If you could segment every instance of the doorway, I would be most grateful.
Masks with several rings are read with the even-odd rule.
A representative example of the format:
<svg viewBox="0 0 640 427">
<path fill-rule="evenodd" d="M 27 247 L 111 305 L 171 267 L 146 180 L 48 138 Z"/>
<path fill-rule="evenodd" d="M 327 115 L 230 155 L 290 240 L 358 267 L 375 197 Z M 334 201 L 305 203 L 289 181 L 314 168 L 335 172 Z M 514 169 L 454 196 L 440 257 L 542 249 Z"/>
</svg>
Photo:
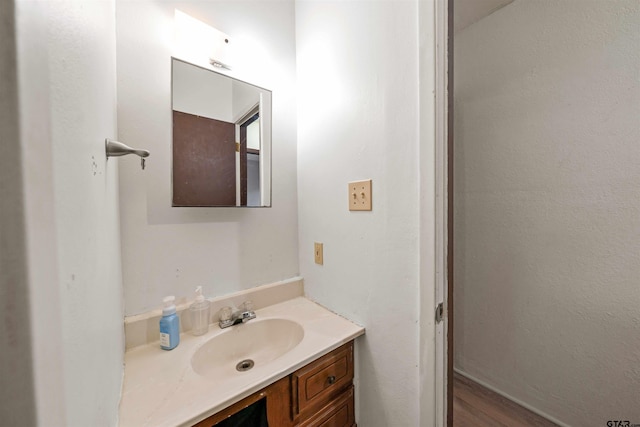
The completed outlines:
<svg viewBox="0 0 640 427">
<path fill-rule="evenodd" d="M 449 375 L 450 384 L 459 379 L 461 407 L 484 397 L 524 410 L 541 425 L 614 425 L 614 419 L 638 424 L 640 409 L 634 399 L 640 389 L 640 324 L 637 311 L 640 244 L 640 152 L 638 148 L 640 104 L 640 3 L 631 0 L 539 1 L 531 2 L 515 0 L 492 10 L 462 28 L 451 25 L 450 67 L 455 63 L 455 75 L 450 75 L 449 168 L 449 237 L 451 261 L 448 266 L 452 333 L 448 356 L 455 373 Z M 455 0 L 448 4 L 453 11 L 468 4 L 467 0 Z M 526 420 L 509 418 L 505 425 L 528 425 Z M 480 415 L 499 425 L 485 410 Z M 448 425 L 458 425 L 454 411 Z M 450 391 L 450 403 L 456 404 L 456 395 Z M 493 2 L 473 1 L 474 7 Z"/>
</svg>

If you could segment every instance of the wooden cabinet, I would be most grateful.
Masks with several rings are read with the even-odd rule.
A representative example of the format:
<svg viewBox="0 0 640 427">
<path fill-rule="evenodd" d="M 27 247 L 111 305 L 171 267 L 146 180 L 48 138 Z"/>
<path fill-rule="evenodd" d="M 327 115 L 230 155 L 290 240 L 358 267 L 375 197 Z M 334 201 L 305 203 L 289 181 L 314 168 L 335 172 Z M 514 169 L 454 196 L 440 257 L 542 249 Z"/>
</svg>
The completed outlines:
<svg viewBox="0 0 640 427">
<path fill-rule="evenodd" d="M 212 427 L 262 399 L 266 399 L 266 408 L 269 427 L 355 427 L 353 374 L 354 370 L 353 353 L 353 342 L 350 342 L 321 357 L 302 368 L 218 413 L 198 423 L 194 427 Z"/>
<path fill-rule="evenodd" d="M 308 418 L 302 420 L 297 426 L 302 427 L 350 427 L 355 426 L 354 399 L 353 390 L 353 386 L 351 386 L 336 398 L 330 401 L 316 413 L 311 413 Z"/>
<path fill-rule="evenodd" d="M 194 427 L 211 427 L 216 425 L 237 413 L 262 399 L 266 399 L 266 407 L 268 423 L 270 427 L 284 427 L 293 426 L 290 407 L 291 403 L 290 393 L 291 395 L 290 375 L 272 384 L 225 409 L 194 425 Z"/>
<path fill-rule="evenodd" d="M 296 420 L 304 420 L 311 417 L 324 409 L 325 405 L 338 398 L 347 391 L 352 384 L 353 376 L 353 344 L 350 343 L 337 349 L 300 369 L 292 374 L 292 387 L 293 413 Z M 352 423 L 344 425 L 350 426 L 354 423 L 352 417 Z"/>
</svg>

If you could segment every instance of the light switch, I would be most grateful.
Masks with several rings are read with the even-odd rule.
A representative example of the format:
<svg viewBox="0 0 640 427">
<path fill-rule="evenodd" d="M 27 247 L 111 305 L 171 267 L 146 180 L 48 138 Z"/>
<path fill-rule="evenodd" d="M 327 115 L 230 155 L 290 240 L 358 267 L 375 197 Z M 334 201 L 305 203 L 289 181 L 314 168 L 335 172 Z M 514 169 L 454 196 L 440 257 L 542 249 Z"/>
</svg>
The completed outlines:
<svg viewBox="0 0 640 427">
<path fill-rule="evenodd" d="M 323 243 L 314 242 L 314 253 L 315 263 L 321 265 L 323 265 Z"/>
<path fill-rule="evenodd" d="M 365 180 L 363 181 L 350 182 L 348 185 L 349 191 L 349 211 L 372 211 L 372 180 Z"/>
</svg>

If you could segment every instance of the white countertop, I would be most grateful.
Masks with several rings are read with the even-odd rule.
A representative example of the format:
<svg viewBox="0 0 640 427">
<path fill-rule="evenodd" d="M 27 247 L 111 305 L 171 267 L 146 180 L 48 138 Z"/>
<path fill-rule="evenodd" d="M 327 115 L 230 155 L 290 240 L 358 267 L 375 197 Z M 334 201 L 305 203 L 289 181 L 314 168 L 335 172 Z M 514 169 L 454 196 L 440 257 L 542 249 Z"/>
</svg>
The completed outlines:
<svg viewBox="0 0 640 427">
<path fill-rule="evenodd" d="M 303 297 L 299 297 L 256 310 L 257 319 L 279 318 L 292 320 L 299 323 L 304 329 L 304 336 L 299 344 L 287 353 L 263 366 L 256 366 L 248 372 L 237 372 L 214 380 L 195 373 L 191 366 L 191 359 L 196 350 L 211 338 L 223 332 L 217 325 L 211 325 L 208 334 L 196 337 L 188 333 L 181 334 L 179 346 L 171 351 L 161 350 L 158 342 L 134 348 L 125 353 L 124 387 L 119 410 L 119 425 L 123 427 L 166 426 L 190 426 L 198 422 L 282 378 L 321 356 L 364 333 L 364 329 Z M 231 328 L 243 327 L 238 325 Z"/>
</svg>

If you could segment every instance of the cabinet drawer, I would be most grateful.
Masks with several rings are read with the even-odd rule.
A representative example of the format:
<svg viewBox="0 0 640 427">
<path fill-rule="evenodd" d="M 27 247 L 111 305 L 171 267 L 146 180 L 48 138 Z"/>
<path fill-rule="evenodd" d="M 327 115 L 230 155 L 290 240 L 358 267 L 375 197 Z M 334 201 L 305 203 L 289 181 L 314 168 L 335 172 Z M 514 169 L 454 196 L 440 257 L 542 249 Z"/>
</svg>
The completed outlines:
<svg viewBox="0 0 640 427">
<path fill-rule="evenodd" d="M 298 415 L 312 408 L 316 410 L 351 385 L 353 377 L 353 343 L 350 342 L 315 361 L 294 373 L 292 378 L 294 409 L 294 415 Z"/>
<path fill-rule="evenodd" d="M 332 401 L 323 408 L 315 415 L 308 419 L 300 423 L 297 427 L 350 427 L 355 426 L 354 401 L 353 385 L 340 396 L 336 399 Z"/>
</svg>

